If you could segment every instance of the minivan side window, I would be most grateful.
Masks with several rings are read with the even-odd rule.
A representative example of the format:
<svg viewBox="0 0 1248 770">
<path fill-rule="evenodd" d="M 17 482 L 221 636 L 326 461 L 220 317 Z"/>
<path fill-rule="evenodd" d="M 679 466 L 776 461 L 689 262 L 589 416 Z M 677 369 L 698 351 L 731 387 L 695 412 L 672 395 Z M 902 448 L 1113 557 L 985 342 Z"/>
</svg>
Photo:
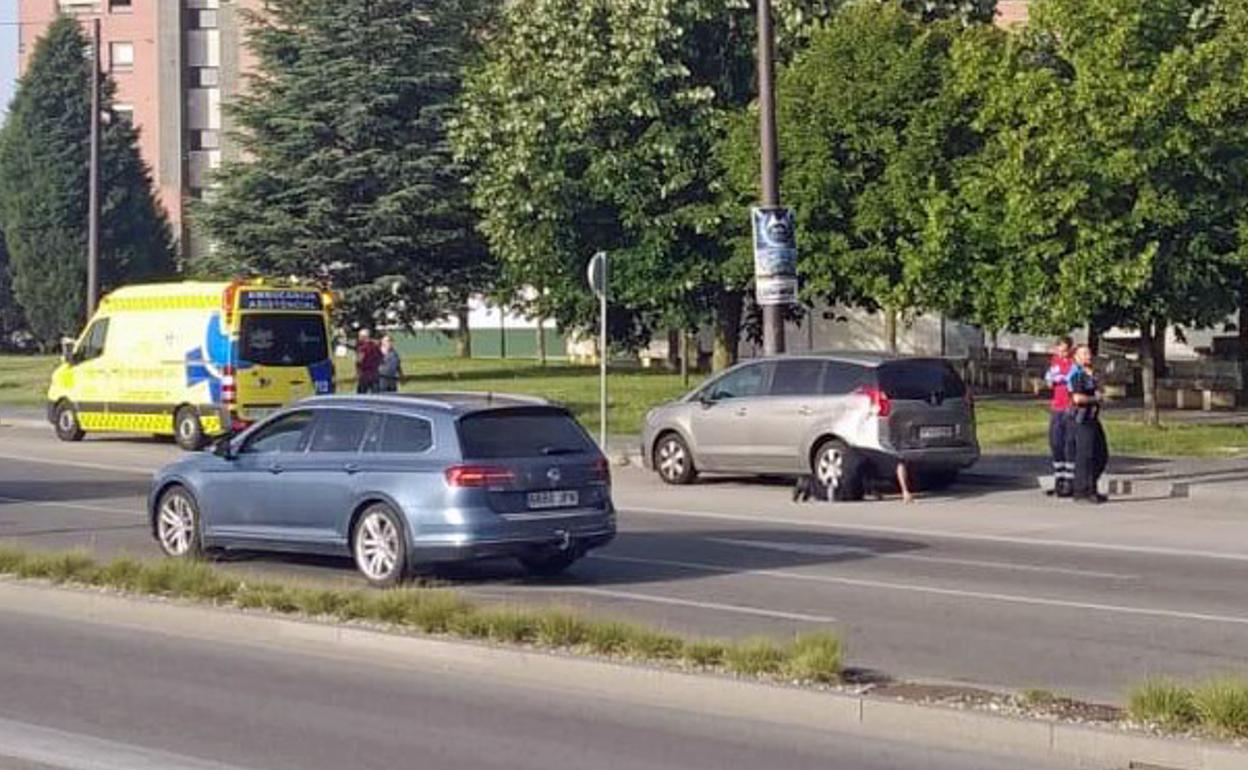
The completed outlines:
<svg viewBox="0 0 1248 770">
<path fill-rule="evenodd" d="M 433 431 L 430 421 L 417 417 L 393 414 L 385 416 L 379 430 L 372 430 L 364 446 L 365 453 L 402 454 L 414 454 L 428 451 L 433 445 Z"/>
<path fill-rule="evenodd" d="M 767 368 L 761 363 L 746 366 L 730 373 L 710 385 L 708 395 L 713 401 L 756 396 L 763 394 L 766 383 Z"/>
<path fill-rule="evenodd" d="M 317 415 L 308 451 L 312 453 L 355 453 L 361 450 L 364 438 L 372 421 L 373 415 L 364 411 L 339 409 L 325 409 Z"/>
<path fill-rule="evenodd" d="M 84 336 L 78 348 L 75 352 L 75 363 L 82 363 L 99 357 L 103 354 L 105 347 L 109 322 L 109 318 L 103 318 L 95 321 Z"/>
<path fill-rule="evenodd" d="M 871 373 L 868 368 L 856 364 L 837 361 L 829 361 L 824 372 L 821 392 L 825 395 L 844 395 L 852 393 L 862 387 L 871 383 L 872 379 Z"/>
<path fill-rule="evenodd" d="M 776 362 L 769 394 L 773 396 L 801 396 L 820 394 L 822 374 L 825 365 L 823 361 L 815 359 L 793 359 Z"/>
<path fill-rule="evenodd" d="M 313 415 L 311 411 L 301 411 L 285 415 L 260 428 L 254 435 L 250 436 L 240 451 L 245 454 L 265 454 L 298 451 L 308 426 L 312 423 Z"/>
</svg>

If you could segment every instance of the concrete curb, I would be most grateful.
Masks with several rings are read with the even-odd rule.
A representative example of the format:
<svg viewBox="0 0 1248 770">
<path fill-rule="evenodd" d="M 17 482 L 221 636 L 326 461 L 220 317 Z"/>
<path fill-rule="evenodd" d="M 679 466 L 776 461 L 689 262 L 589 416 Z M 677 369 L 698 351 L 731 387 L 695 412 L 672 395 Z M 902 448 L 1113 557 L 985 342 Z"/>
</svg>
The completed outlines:
<svg viewBox="0 0 1248 770">
<path fill-rule="evenodd" d="M 1075 763 L 1078 767 L 1115 769 L 1146 764 L 1181 770 L 1242 770 L 1248 766 L 1248 750 L 1187 739 L 1166 739 L 1099 728 L 1010 717 L 861 696 L 786 687 L 719 676 L 693 674 L 564 655 L 389 633 L 365 628 L 278 617 L 270 615 L 0 579 L 0 605 L 4 610 L 191 638 L 294 651 L 312 655 L 353 660 L 367 652 L 371 663 L 409 668 L 415 663 L 488 681 L 501 681 L 596 697 L 609 697 L 637 704 L 842 733 L 876 739 Z"/>
</svg>

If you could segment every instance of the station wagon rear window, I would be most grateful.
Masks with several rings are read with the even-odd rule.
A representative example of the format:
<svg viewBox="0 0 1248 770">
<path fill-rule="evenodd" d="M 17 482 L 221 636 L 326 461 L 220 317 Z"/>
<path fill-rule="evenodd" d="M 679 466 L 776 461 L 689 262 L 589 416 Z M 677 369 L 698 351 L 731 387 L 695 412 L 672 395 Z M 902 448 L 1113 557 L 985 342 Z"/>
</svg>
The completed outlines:
<svg viewBox="0 0 1248 770">
<path fill-rule="evenodd" d="M 485 411 L 467 415 L 459 420 L 458 429 L 463 455 L 466 460 L 485 460 L 507 458 L 525 458 L 592 453 L 596 451 L 595 445 L 578 423 L 564 410 L 545 407 L 520 407 L 520 408 Z"/>
</svg>

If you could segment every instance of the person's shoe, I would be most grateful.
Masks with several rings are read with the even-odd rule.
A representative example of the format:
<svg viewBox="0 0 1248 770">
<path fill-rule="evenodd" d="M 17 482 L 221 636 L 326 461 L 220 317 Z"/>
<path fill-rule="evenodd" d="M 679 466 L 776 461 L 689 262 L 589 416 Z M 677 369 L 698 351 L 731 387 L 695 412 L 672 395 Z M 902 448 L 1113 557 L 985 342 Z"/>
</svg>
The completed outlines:
<svg viewBox="0 0 1248 770">
<path fill-rule="evenodd" d="M 1090 496 L 1082 496 L 1084 495 L 1073 496 L 1073 501 L 1079 504 L 1098 505 L 1107 502 L 1108 498 L 1104 495 L 1098 493 Z"/>
<path fill-rule="evenodd" d="M 1044 491 L 1045 496 L 1052 497 L 1059 496 L 1059 493 L 1057 489 L 1048 489 Z"/>
</svg>

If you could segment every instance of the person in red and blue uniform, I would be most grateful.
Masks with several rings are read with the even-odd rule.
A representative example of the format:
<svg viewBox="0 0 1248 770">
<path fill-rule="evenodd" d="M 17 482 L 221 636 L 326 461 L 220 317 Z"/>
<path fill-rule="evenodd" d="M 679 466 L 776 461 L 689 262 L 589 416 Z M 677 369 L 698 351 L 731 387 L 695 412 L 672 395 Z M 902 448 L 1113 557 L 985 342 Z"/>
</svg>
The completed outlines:
<svg viewBox="0 0 1248 770">
<path fill-rule="evenodd" d="M 1072 496 L 1074 469 L 1074 457 L 1067 454 L 1069 427 L 1070 392 L 1067 385 L 1067 380 L 1074 366 L 1072 340 L 1069 336 L 1058 339 L 1045 378 L 1046 383 L 1051 389 L 1049 437 L 1055 486 L 1045 494 L 1064 498 Z"/>
<path fill-rule="evenodd" d="M 1104 503 L 1107 498 L 1098 491 L 1098 482 L 1108 463 L 1108 448 L 1105 434 L 1099 417 L 1102 401 L 1093 367 L 1093 357 L 1089 346 L 1083 345 L 1075 350 L 1075 364 L 1070 373 L 1067 380 L 1071 404 L 1069 413 L 1067 457 L 1074 459 L 1074 471 L 1072 495 L 1076 502 L 1091 503 Z"/>
</svg>

